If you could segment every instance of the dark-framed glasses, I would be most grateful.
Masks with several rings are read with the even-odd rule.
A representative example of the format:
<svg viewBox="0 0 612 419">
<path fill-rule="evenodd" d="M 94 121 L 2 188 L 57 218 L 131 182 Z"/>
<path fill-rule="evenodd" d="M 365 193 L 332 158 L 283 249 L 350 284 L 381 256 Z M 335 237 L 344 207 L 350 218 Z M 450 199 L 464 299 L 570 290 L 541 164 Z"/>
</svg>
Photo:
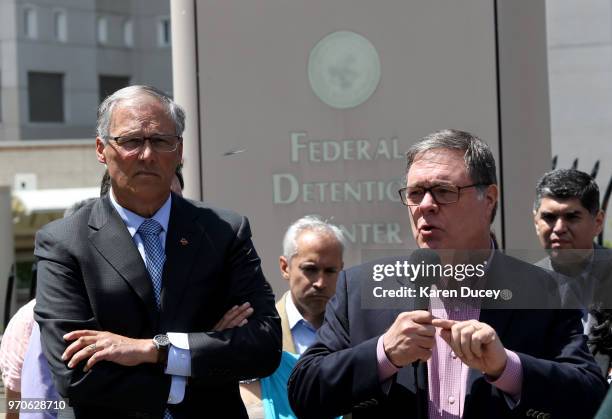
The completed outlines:
<svg viewBox="0 0 612 419">
<path fill-rule="evenodd" d="M 420 205 L 427 192 L 431 194 L 433 199 L 436 203 L 441 205 L 454 203 L 459 200 L 460 192 L 463 189 L 482 186 L 488 186 L 488 184 L 478 183 L 464 186 L 458 186 L 450 184 L 444 185 L 436 185 L 428 188 L 417 186 L 411 186 L 402 188 L 398 191 L 403 204 L 407 206 L 416 206 Z"/>
<path fill-rule="evenodd" d="M 124 153 L 124 154 L 129 155 L 140 153 L 144 148 L 145 142 L 148 140 L 152 150 L 158 152 L 172 152 L 177 149 L 182 140 L 182 137 L 175 135 L 156 134 L 148 137 L 140 136 L 124 136 L 110 137 L 107 139 Z"/>
</svg>

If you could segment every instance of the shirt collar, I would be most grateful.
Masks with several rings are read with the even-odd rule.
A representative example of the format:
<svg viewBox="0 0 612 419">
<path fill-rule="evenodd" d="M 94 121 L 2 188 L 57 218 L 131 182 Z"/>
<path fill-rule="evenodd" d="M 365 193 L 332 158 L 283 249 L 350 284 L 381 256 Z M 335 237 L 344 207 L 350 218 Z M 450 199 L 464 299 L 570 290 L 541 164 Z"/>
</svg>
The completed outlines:
<svg viewBox="0 0 612 419">
<path fill-rule="evenodd" d="M 145 220 L 145 218 L 123 207 L 117 202 L 111 189 L 108 194 L 111 202 L 125 224 L 131 236 L 134 237 L 140 226 Z M 162 206 L 151 218 L 157 221 L 162 227 L 162 231 L 166 232 L 168 228 L 171 205 L 172 199 L 171 201 L 172 194 L 169 194 L 168 198 Z"/>
<path fill-rule="evenodd" d="M 288 322 L 290 329 L 293 330 L 295 326 L 302 322 L 307 326 L 313 328 L 303 317 L 295 305 L 293 299 L 291 292 L 289 292 L 286 299 L 285 305 Z"/>
</svg>

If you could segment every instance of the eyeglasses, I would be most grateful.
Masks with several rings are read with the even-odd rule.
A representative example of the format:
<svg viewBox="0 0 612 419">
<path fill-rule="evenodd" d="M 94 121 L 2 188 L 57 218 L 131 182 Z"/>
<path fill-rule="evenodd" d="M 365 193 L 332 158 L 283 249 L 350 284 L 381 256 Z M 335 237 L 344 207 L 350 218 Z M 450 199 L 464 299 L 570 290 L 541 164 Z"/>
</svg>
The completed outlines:
<svg viewBox="0 0 612 419">
<path fill-rule="evenodd" d="M 112 142 L 126 155 L 132 155 L 140 153 L 144 148 L 146 140 L 148 139 L 151 149 L 157 152 L 172 152 L 177 149 L 182 140 L 182 137 L 174 135 L 155 134 L 155 135 L 149 137 L 133 136 L 126 136 L 108 137 L 107 139 Z"/>
<path fill-rule="evenodd" d="M 416 187 L 407 187 L 403 188 L 398 191 L 403 204 L 407 206 L 416 206 L 420 205 L 427 192 L 431 194 L 434 201 L 438 204 L 449 204 L 458 202 L 461 190 L 473 187 L 488 186 L 488 184 L 478 183 L 464 186 L 446 185 L 437 185 L 427 188 L 415 186 Z"/>
</svg>

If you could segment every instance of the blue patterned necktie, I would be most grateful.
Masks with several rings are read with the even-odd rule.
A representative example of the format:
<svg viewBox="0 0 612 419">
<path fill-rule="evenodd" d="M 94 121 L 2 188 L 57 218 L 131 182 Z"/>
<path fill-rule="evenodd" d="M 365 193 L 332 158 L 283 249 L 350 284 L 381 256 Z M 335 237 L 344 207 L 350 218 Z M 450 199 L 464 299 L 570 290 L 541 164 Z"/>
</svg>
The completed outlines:
<svg viewBox="0 0 612 419">
<path fill-rule="evenodd" d="M 160 308 L 160 297 L 162 281 L 162 276 L 165 259 L 165 255 L 159 235 L 162 230 L 162 226 L 154 219 L 147 219 L 139 226 L 138 231 L 143 241 L 145 253 L 145 263 L 151 279 L 154 291 L 157 307 Z M 165 409 L 163 417 L 166 419 L 173 419 L 168 409 Z"/>
<path fill-rule="evenodd" d="M 145 253 L 145 259 L 146 267 L 152 282 L 155 298 L 158 309 L 160 306 L 160 297 L 162 282 L 162 276 L 165 259 L 165 255 L 159 235 L 162 230 L 162 226 L 154 219 L 147 219 L 139 226 L 138 231 L 143 241 Z"/>
</svg>

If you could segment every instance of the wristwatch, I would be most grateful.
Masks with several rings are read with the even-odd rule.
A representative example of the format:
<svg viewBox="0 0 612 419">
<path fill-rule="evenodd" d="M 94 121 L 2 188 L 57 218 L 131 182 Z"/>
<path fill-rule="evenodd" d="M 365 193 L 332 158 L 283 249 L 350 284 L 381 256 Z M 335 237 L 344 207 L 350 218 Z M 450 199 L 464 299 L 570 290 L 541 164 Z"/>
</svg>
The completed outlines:
<svg viewBox="0 0 612 419">
<path fill-rule="evenodd" d="M 165 365 L 167 362 L 169 346 L 170 346 L 170 340 L 166 334 L 159 334 L 153 337 L 153 343 L 158 351 L 158 355 L 157 362 Z"/>
</svg>

